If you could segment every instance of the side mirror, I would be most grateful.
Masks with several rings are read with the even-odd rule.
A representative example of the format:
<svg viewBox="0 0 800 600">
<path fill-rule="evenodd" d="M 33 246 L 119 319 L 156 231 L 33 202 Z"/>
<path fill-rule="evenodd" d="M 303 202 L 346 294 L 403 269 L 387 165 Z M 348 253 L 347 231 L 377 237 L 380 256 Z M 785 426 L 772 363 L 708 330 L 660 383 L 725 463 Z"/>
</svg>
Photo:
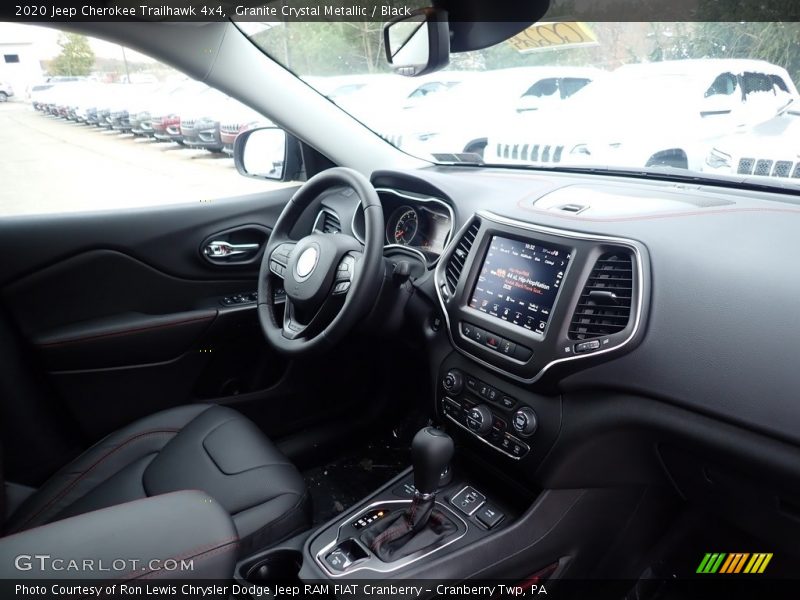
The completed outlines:
<svg viewBox="0 0 800 600">
<path fill-rule="evenodd" d="M 418 76 L 444 68 L 449 64 L 450 40 L 447 11 L 434 8 L 423 8 L 413 11 L 408 15 L 392 20 L 384 26 L 384 43 L 388 63 L 392 66 L 397 73 L 407 76 Z"/>
<path fill-rule="evenodd" d="M 234 141 L 233 157 L 235 165 L 240 174 L 250 177 L 261 179 L 284 181 L 295 179 L 299 173 L 301 165 L 301 155 L 298 141 L 282 129 L 275 127 L 259 127 L 241 132 Z"/>
</svg>

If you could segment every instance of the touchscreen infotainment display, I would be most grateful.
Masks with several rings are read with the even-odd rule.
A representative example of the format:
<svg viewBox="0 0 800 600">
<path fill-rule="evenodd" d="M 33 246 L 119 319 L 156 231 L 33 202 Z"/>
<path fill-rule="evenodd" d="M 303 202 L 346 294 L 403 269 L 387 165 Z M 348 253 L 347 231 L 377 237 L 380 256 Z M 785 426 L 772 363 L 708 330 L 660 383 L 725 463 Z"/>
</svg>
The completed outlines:
<svg viewBox="0 0 800 600">
<path fill-rule="evenodd" d="M 491 316 L 529 330 L 544 333 L 560 286 L 571 256 L 566 248 L 493 236 L 472 294 L 469 306 Z"/>
</svg>

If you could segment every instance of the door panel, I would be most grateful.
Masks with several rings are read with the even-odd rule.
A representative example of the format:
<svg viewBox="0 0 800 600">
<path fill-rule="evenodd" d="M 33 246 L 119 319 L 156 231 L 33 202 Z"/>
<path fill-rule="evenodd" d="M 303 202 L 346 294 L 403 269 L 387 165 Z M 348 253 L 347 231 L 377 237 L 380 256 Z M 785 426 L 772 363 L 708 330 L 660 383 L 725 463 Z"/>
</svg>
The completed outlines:
<svg viewBox="0 0 800 600">
<path fill-rule="evenodd" d="M 262 247 L 278 215 L 296 188 L 290 187 L 252 196 L 188 205 L 92 214 L 64 214 L 0 220 L 0 254 L 13 259 L 0 263 L 0 294 L 7 316 L 18 332 L 31 357 L 24 366 L 35 374 L 45 370 L 53 399 L 72 417 L 66 437 L 77 432 L 88 443 L 133 420 L 161 409 L 197 400 L 224 401 L 226 397 L 262 391 L 276 384 L 286 371 L 287 363 L 268 349 L 260 331 L 253 304 L 226 305 L 223 298 L 254 292 L 262 248 L 244 264 L 215 264 L 202 254 L 203 242 L 218 232 L 235 231 L 259 232 Z"/>
</svg>

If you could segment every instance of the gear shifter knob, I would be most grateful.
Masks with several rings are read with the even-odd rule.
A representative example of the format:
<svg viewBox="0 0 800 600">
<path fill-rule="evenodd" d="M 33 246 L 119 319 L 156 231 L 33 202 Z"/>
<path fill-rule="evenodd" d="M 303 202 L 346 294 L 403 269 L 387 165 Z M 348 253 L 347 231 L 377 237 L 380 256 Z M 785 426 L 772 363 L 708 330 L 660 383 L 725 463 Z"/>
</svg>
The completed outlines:
<svg viewBox="0 0 800 600">
<path fill-rule="evenodd" d="M 411 449 L 413 467 L 414 485 L 418 493 L 425 495 L 436 493 L 441 473 L 450 462 L 454 453 L 454 444 L 452 438 L 446 433 L 433 427 L 425 427 L 418 432 L 413 439 Z"/>
</svg>

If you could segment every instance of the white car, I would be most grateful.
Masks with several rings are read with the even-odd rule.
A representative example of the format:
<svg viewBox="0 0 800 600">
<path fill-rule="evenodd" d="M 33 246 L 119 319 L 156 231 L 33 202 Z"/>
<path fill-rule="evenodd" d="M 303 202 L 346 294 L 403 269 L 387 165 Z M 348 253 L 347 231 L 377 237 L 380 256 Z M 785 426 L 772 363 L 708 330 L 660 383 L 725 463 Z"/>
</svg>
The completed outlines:
<svg viewBox="0 0 800 600">
<path fill-rule="evenodd" d="M 0 103 L 5 102 L 14 95 L 13 88 L 10 83 L 6 82 L 0 81 Z"/>
<path fill-rule="evenodd" d="M 429 104 L 414 107 L 400 116 L 392 114 L 392 121 L 376 129 L 382 136 L 399 148 L 417 156 L 468 153 L 482 156 L 489 136 L 515 115 L 537 112 L 559 104 L 586 85 L 604 74 L 602 70 L 586 67 L 543 67 L 520 67 L 475 73 L 466 81 L 431 99 Z M 441 110 L 447 104 L 447 110 Z"/>
<path fill-rule="evenodd" d="M 387 115 L 392 115 L 391 123 L 396 122 L 397 113 L 421 109 L 428 103 L 449 90 L 456 89 L 464 82 L 474 78 L 474 74 L 457 71 L 441 71 L 415 78 L 403 78 L 387 74 L 376 74 L 365 76 L 358 80 L 358 88 L 344 93 L 340 91 L 328 96 L 331 100 L 372 129 L 380 133 L 387 129 Z M 356 85 L 356 79 L 342 85 L 346 89 Z"/>
<path fill-rule="evenodd" d="M 786 178 L 800 184 L 800 106 L 794 107 L 794 102 L 787 110 L 773 118 L 749 129 L 732 134 L 719 140 L 707 155 L 703 171 L 720 174 L 772 178 Z"/>
<path fill-rule="evenodd" d="M 745 128 L 770 118 L 789 102 L 798 98 L 798 91 L 785 69 L 763 61 L 730 59 L 696 59 L 626 65 L 586 87 L 556 109 L 522 115 L 492 136 L 487 149 L 487 162 L 510 164 L 564 164 L 610 165 L 640 168 L 663 166 L 700 170 L 714 141 L 740 128 Z"/>
</svg>

